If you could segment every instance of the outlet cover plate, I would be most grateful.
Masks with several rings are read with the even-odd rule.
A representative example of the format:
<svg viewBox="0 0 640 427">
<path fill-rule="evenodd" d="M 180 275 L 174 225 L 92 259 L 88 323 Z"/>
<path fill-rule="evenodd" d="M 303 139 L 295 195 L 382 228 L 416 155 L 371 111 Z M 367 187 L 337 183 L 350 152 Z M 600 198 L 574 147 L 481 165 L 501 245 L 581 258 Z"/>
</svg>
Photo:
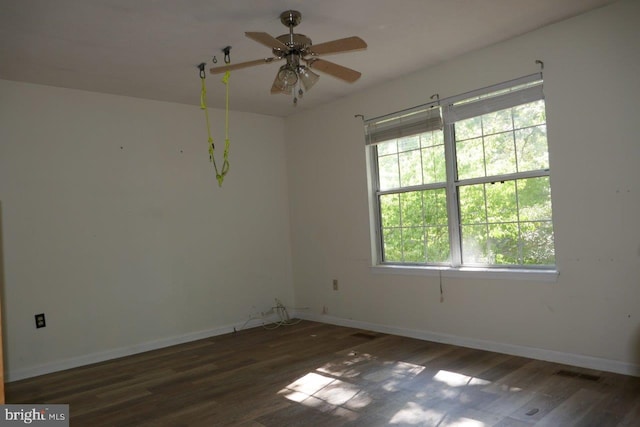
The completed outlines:
<svg viewBox="0 0 640 427">
<path fill-rule="evenodd" d="M 46 327 L 46 325 L 45 314 L 43 313 L 39 314 L 36 314 L 35 317 L 36 328 L 41 328 Z"/>
</svg>

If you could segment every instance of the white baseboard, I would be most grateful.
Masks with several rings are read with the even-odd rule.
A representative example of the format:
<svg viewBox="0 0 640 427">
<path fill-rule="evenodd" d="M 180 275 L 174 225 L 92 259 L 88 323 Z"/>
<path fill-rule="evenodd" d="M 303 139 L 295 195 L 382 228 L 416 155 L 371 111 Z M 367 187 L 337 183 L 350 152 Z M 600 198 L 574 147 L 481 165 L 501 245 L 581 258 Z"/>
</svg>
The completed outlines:
<svg viewBox="0 0 640 427">
<path fill-rule="evenodd" d="M 242 329 L 247 329 L 261 326 L 263 323 L 247 321 L 219 327 L 213 329 L 195 332 L 173 337 L 165 338 L 131 346 L 119 348 L 103 352 L 99 352 L 21 369 L 10 370 L 6 373 L 5 381 L 10 382 L 87 365 L 158 349 L 229 333 Z M 259 319 L 249 319 L 252 320 L 261 320 Z"/>
<path fill-rule="evenodd" d="M 301 311 L 297 311 L 291 314 L 294 317 L 324 323 L 356 328 L 430 341 L 495 352 L 580 367 L 632 376 L 640 376 L 640 365 L 636 364 L 588 356 L 510 344 L 457 336 L 426 331 L 402 328 L 318 314 L 312 314 Z"/>
<path fill-rule="evenodd" d="M 419 339 L 490 351 L 592 369 L 634 376 L 640 376 L 640 365 L 600 358 L 496 342 L 456 336 L 425 331 L 402 328 L 342 318 L 326 315 L 316 315 L 301 311 L 293 311 L 290 316 L 303 319 L 342 326 L 368 330 Z M 5 380 L 11 382 L 46 374 L 127 356 L 206 338 L 225 334 L 237 330 L 262 326 L 259 322 L 241 322 L 206 330 L 157 340 L 122 348 L 80 356 L 22 369 L 10 370 L 6 373 Z"/>
</svg>

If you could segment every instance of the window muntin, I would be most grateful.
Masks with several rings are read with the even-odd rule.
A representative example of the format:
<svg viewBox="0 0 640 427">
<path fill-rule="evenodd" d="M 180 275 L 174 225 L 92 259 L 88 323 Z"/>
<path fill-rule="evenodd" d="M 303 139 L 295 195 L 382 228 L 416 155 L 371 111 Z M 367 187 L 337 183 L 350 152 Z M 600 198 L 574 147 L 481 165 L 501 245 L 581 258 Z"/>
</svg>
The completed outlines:
<svg viewBox="0 0 640 427">
<path fill-rule="evenodd" d="M 446 181 L 446 170 L 444 152 L 444 142 L 441 131 L 413 135 L 377 144 L 377 150 L 379 187 L 381 191 L 405 187 L 442 182 Z"/>
<path fill-rule="evenodd" d="M 444 188 L 439 189 L 412 191 L 379 195 L 379 202 L 382 221 L 381 233 L 383 245 L 383 255 L 385 262 L 419 264 L 440 264 L 448 262 L 450 256 L 446 196 L 446 192 Z"/>
<path fill-rule="evenodd" d="M 545 108 L 539 81 L 513 88 L 505 88 L 452 103 L 444 113 L 446 129 L 436 129 L 377 143 L 371 147 L 376 163 L 374 174 L 376 207 L 379 211 L 377 230 L 379 263 L 388 264 L 539 268 L 553 268 L 555 261 L 551 206 Z M 463 109 L 454 111 L 459 104 Z"/>
<path fill-rule="evenodd" d="M 544 169 L 548 169 L 548 153 L 547 146 L 544 101 L 541 100 L 459 121 L 454 124 L 457 168 L 457 178 L 460 180 L 502 175 Z"/>
<path fill-rule="evenodd" d="M 462 241 L 462 264 L 467 265 L 554 265 L 554 260 L 549 177 L 532 178 L 511 180 L 500 182 L 460 186 L 458 190 L 460 211 L 460 222 Z"/>
</svg>

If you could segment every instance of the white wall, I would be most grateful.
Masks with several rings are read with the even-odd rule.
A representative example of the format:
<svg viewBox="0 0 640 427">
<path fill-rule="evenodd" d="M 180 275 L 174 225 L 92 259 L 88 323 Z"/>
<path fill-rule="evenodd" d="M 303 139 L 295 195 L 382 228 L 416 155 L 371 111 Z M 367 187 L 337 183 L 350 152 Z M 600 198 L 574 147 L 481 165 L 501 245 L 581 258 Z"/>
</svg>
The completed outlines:
<svg viewBox="0 0 640 427">
<path fill-rule="evenodd" d="M 329 105 L 287 119 L 287 161 L 291 203 L 295 304 L 311 308 L 301 314 L 310 318 L 385 330 L 622 372 L 640 374 L 640 298 L 640 146 L 637 103 L 640 98 L 640 1 L 624 1 L 464 56 Z M 438 277 L 372 273 L 366 168 L 362 123 L 354 114 L 373 117 L 425 103 L 434 92 L 446 97 L 539 71 L 535 59 L 544 61 L 544 65 L 557 261 L 560 275 L 556 283 L 491 279 L 443 279 L 445 301 L 440 303 Z M 339 279 L 340 291 L 332 291 L 331 278 Z M 326 305 L 328 315 L 320 314 Z"/>
<path fill-rule="evenodd" d="M 462 57 L 288 119 L 232 112 L 231 173 L 220 190 L 207 157 L 203 112 L 194 107 L 4 81 L 0 81 L 0 249 L 6 367 L 11 380 L 231 330 L 245 321 L 252 312 L 267 310 L 275 297 L 302 308 L 301 315 L 335 323 L 351 324 L 632 373 L 640 364 L 640 167 L 640 146 L 636 123 L 640 68 L 640 2 L 628 0 Z M 376 274 L 371 271 L 368 200 L 362 124 L 353 114 L 372 117 L 427 102 L 434 92 L 446 97 L 537 71 L 534 59 L 544 60 L 559 280 L 555 283 L 480 279 L 444 279 L 445 301 L 440 304 L 438 277 Z M 219 155 L 223 147 L 222 111 L 211 110 Z M 33 314 L 46 312 L 48 327 L 35 330 Z M 339 279 L 340 291 L 331 291 L 332 278 Z"/>
<path fill-rule="evenodd" d="M 231 330 L 243 324 L 251 314 L 270 308 L 276 296 L 289 305 L 293 302 L 283 119 L 259 115 L 231 112 L 230 172 L 220 189 L 208 159 L 204 113 L 196 107 L 4 81 L 0 81 L 0 193 L 4 270 L 4 321 L 6 369 L 11 380 Z M 223 111 L 211 109 L 213 134 L 220 163 L 224 144 Z M 34 313 L 46 313 L 47 328 L 35 330 Z M 194 85 L 194 97 L 199 97 L 199 87 Z M 210 97 L 218 92 L 210 87 Z"/>
</svg>

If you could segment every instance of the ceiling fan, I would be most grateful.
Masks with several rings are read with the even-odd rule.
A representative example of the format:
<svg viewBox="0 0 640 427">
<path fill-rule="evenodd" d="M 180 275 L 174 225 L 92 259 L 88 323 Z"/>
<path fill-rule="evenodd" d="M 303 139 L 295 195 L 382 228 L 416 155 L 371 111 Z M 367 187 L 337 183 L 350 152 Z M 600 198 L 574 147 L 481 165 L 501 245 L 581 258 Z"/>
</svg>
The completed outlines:
<svg viewBox="0 0 640 427">
<path fill-rule="evenodd" d="M 271 89 L 271 93 L 294 94 L 294 104 L 297 103 L 297 98 L 307 91 L 318 81 L 320 76 L 311 70 L 314 69 L 350 83 L 354 82 L 360 78 L 362 73 L 320 58 L 319 55 L 326 55 L 364 49 L 368 46 L 361 38 L 354 36 L 313 45 L 310 38 L 301 34 L 296 34 L 292 31 L 301 21 L 301 13 L 294 10 L 287 10 L 280 15 L 280 22 L 289 28 L 289 33 L 274 37 L 264 32 L 244 32 L 247 37 L 272 49 L 273 57 L 261 59 L 223 66 L 210 68 L 210 73 L 216 74 L 285 59 L 286 63 L 279 68 Z"/>
</svg>

